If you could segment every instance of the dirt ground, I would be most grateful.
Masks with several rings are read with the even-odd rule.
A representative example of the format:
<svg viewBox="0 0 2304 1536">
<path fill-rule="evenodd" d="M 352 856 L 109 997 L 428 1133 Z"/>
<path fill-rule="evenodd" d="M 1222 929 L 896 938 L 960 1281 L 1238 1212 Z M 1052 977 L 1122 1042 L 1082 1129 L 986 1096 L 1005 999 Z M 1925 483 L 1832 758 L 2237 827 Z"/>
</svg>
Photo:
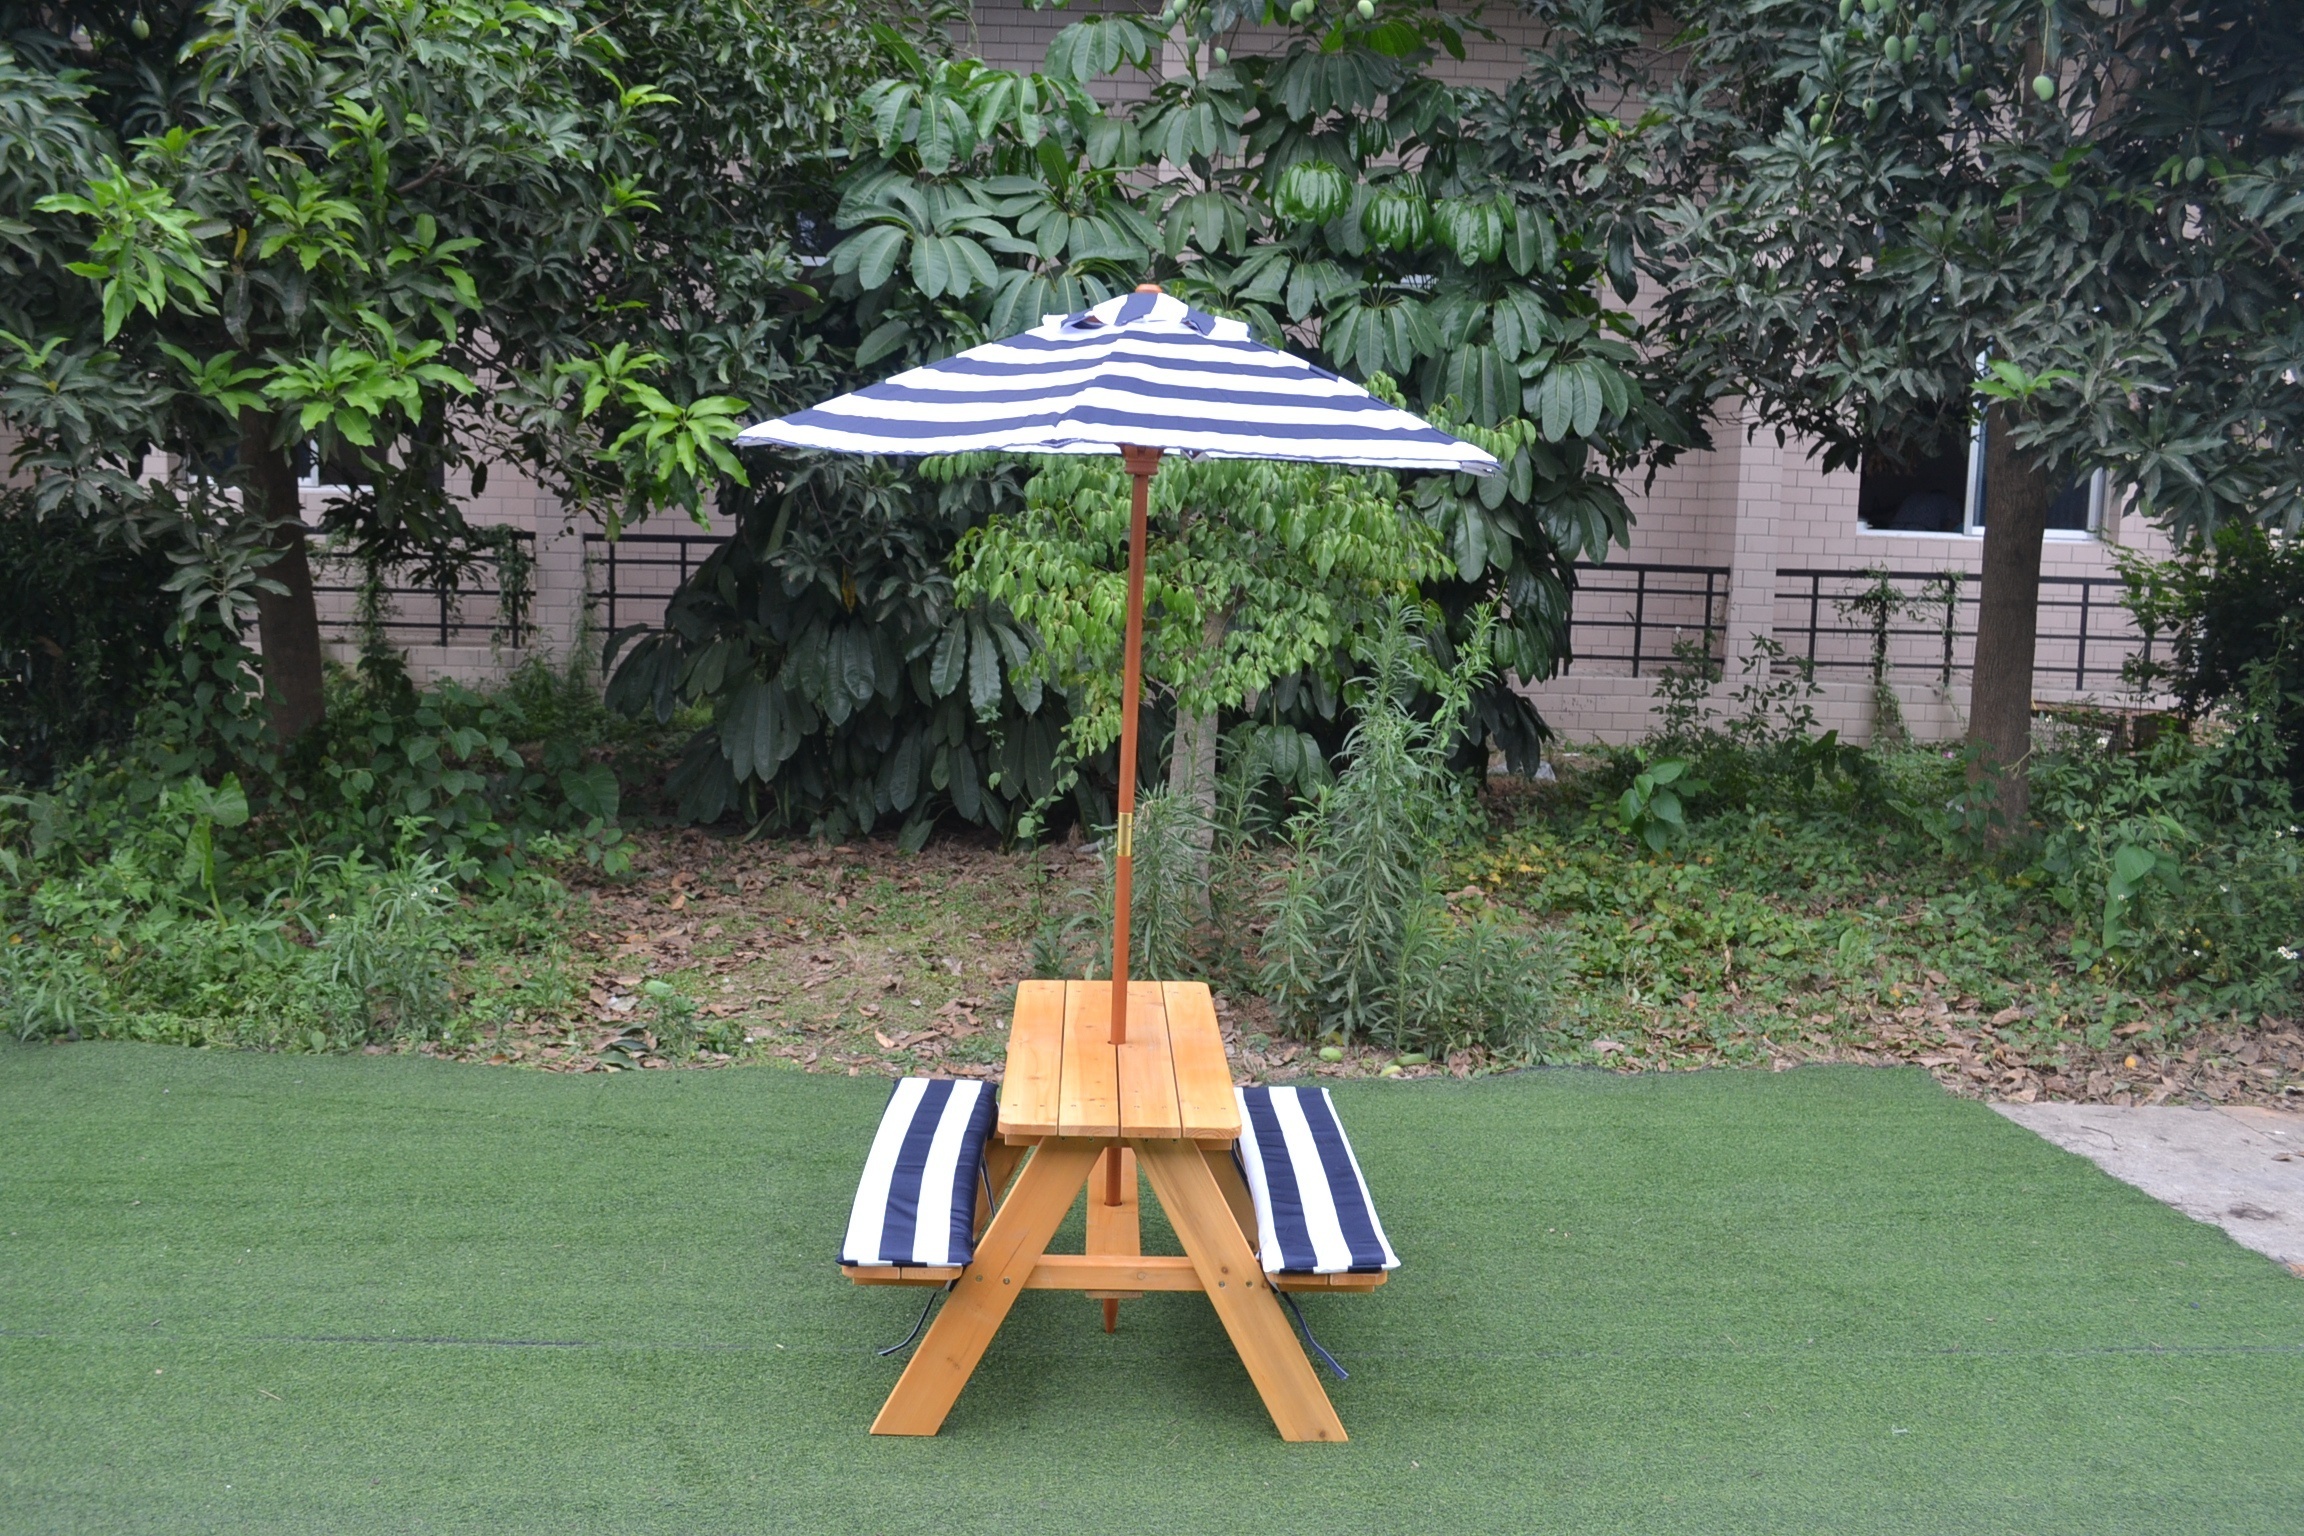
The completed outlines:
<svg viewBox="0 0 2304 1536">
<path fill-rule="evenodd" d="M 824 1072 L 998 1076 L 1015 984 L 1033 973 L 1035 933 L 1095 912 L 1098 860 L 1076 845 L 1013 853 L 984 840 L 941 837 L 916 854 L 873 839 L 833 846 L 783 840 L 744 841 L 690 830 L 643 833 L 630 878 L 580 889 L 570 932 L 563 1006 L 540 1010 L 466 1044 L 426 1049 L 464 1060 L 583 1072 L 757 1063 Z M 1972 1001 L 1925 987 L 1886 991 L 1860 1019 L 1839 1018 L 1829 1030 L 1796 1013 L 1754 1022 L 1762 1062 L 1776 1071 L 1811 1061 L 1922 1065 L 1956 1094 L 2017 1102 L 2304 1104 L 2304 1032 L 2292 1021 L 2199 1031 L 2171 1050 L 2132 1040 L 2099 1052 L 2071 1046 L 2030 1054 L 2001 1033 L 2015 1018 L 1981 1014 Z M 1247 1081 L 1308 1076 L 1471 1074 L 1523 1065 L 1462 1051 L 1444 1062 L 1399 1066 L 1386 1051 L 1354 1047 L 1336 1062 L 1283 1035 L 1261 998 L 1219 987 L 1215 1003 L 1237 1071 Z M 1574 1050 L 1574 1059 L 1626 1073 L 1724 1065 L 1688 1025 L 1645 1009 Z M 650 983 L 668 984 L 699 1043 L 690 1055 L 668 1048 L 679 1032 Z"/>
</svg>

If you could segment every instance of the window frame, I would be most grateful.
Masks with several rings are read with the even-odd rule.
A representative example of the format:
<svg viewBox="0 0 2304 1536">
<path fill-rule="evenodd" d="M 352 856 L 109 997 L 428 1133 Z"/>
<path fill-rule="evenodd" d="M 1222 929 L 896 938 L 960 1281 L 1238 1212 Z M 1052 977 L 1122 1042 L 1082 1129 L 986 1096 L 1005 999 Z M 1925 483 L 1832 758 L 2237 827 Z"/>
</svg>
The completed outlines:
<svg viewBox="0 0 2304 1536">
<path fill-rule="evenodd" d="M 1858 533 L 1868 537 L 1931 539 L 1981 539 L 1984 531 L 1980 493 L 1984 476 L 1984 418 L 1980 413 L 1970 432 L 1967 448 L 1968 464 L 1963 480 L 1961 523 L 1957 529 L 1934 530 L 1878 528 L 1858 520 Z M 2069 542 L 2101 538 L 2108 498 L 2108 478 L 2105 470 L 2097 469 L 2089 479 L 2087 522 L 2083 528 L 2045 528 L 2044 539 Z"/>
</svg>

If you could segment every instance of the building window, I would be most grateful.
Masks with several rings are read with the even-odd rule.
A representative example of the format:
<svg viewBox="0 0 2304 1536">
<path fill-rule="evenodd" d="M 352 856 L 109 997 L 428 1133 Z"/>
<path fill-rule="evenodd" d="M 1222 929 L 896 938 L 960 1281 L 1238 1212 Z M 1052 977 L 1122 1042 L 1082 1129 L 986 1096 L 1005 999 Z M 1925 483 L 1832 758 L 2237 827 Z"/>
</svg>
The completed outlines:
<svg viewBox="0 0 2304 1536">
<path fill-rule="evenodd" d="M 1965 445 L 1930 455 L 1913 455 L 1907 460 L 1884 448 L 1868 449 L 1862 462 L 1858 508 L 1859 521 L 1869 530 L 1883 532 L 1981 536 L 1985 522 L 1985 424 L 1980 418 Z M 2085 537 L 2101 526 L 2106 490 L 2106 477 L 2101 470 L 2066 487 L 2050 505 L 2045 526 L 2049 536 Z"/>
<path fill-rule="evenodd" d="M 334 452 L 322 455 L 315 440 L 306 438 L 296 449 L 294 461 L 299 488 L 309 491 L 339 491 L 365 486 L 372 482 L 372 476 L 350 446 L 340 444 Z"/>
<path fill-rule="evenodd" d="M 1957 535 L 1965 531 L 1971 478 L 1971 446 L 1965 443 L 1932 455 L 1901 454 L 1885 445 L 1866 449 L 1861 466 L 1858 513 L 1862 525 L 1876 531 Z"/>
<path fill-rule="evenodd" d="M 2066 486 L 2050 504 L 2044 525 L 2048 536 L 2086 537 L 2100 527 L 2106 483 L 2102 470 Z M 1973 482 L 1967 524 L 1969 532 L 1981 534 L 1985 524 L 1985 422 L 1979 419 L 1972 440 Z"/>
</svg>

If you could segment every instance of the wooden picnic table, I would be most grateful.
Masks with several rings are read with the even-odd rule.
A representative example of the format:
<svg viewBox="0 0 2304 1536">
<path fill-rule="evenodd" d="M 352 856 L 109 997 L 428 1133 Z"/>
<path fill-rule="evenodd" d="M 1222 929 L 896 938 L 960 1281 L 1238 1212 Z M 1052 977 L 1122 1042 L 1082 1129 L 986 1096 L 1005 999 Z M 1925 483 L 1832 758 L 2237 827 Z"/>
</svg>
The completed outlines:
<svg viewBox="0 0 2304 1536">
<path fill-rule="evenodd" d="M 972 1263 L 950 1273 L 951 1293 L 871 1428 L 875 1434 L 934 1435 L 1019 1295 L 1026 1290 L 1070 1290 L 1104 1301 L 1106 1328 L 1115 1326 L 1118 1303 L 1154 1291 L 1197 1291 L 1208 1297 L 1284 1440 L 1344 1441 L 1345 1431 L 1293 1333 L 1256 1254 L 1257 1218 L 1230 1151 L 1242 1126 L 1210 991 L 1204 983 L 1130 981 L 1126 1040 L 1110 1041 L 1111 982 L 1042 980 L 1019 986 L 996 1130 L 987 1151 L 988 1186 L 1003 1197 L 979 1196 L 981 1232 Z M 1143 1255 L 1137 1218 L 1140 1169 L 1186 1250 L 1182 1256 Z M 1086 1252 L 1050 1255 L 1046 1247 L 1084 1189 L 1088 1192 Z M 1288 1288 L 1369 1289 L 1380 1274 L 1288 1277 Z M 932 1278 L 906 1270 L 885 1275 L 893 1283 Z"/>
</svg>

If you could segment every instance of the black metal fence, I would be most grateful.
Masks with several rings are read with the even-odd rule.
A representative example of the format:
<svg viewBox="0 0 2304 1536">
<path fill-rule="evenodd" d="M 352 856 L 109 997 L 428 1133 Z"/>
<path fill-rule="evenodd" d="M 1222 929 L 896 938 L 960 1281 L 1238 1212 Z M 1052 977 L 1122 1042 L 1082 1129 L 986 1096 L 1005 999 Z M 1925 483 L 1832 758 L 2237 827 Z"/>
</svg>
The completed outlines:
<svg viewBox="0 0 2304 1536">
<path fill-rule="evenodd" d="M 1946 686 L 1971 665 L 1974 637 L 1974 572 L 1784 567 L 1776 571 L 1774 636 L 1788 659 L 1806 662 L 1820 675 L 1868 675 L 1884 633 L 1886 669 L 1897 677 L 1926 676 Z M 1571 614 L 1572 674 L 1649 676 L 1673 661 L 1676 646 L 1688 641 L 1718 661 L 1725 651 L 1731 570 L 1728 566 L 1648 562 L 1578 562 Z M 2129 656 L 2152 653 L 2125 605 L 2125 585 L 2116 577 L 2043 576 L 2035 675 L 2040 685 L 2081 691 L 2118 685 Z M 627 624 L 659 624 L 671 595 L 725 538 L 710 534 L 631 534 L 615 540 L 588 533 L 584 538 L 590 592 L 609 633 Z"/>
<path fill-rule="evenodd" d="M 588 588 L 608 634 L 631 624 L 660 625 L 671 596 L 705 558 L 725 541 L 725 536 L 709 534 L 628 534 L 613 540 L 597 534 L 585 534 L 583 541 L 588 573 Z"/>
<path fill-rule="evenodd" d="M 1623 562 L 1577 562 L 1570 621 L 1572 660 L 1567 670 L 1584 675 L 1650 675 L 1673 660 L 1676 645 L 1695 642 L 1703 654 L 1719 660 L 1725 641 L 1730 569 L 1724 566 Z"/>
<path fill-rule="evenodd" d="M 479 557 L 453 586 L 410 580 L 405 572 L 390 570 L 376 591 L 379 606 L 375 621 L 386 636 L 417 644 L 491 643 L 522 647 L 532 627 L 528 609 L 532 600 L 535 538 L 531 531 L 513 530 L 509 555 Z M 319 580 L 319 574 L 340 572 L 347 564 L 314 545 L 315 578 L 313 590 L 326 627 L 342 640 L 356 636 L 363 626 L 359 607 L 368 585 L 363 581 Z"/>
<path fill-rule="evenodd" d="M 1930 676 L 1942 687 L 1971 666 L 1974 642 L 1974 572 L 1784 567 L 1777 572 L 1774 636 L 1789 658 L 1807 662 L 1819 675 L 1868 674 L 1880 663 L 1892 677 Z M 2040 580 L 2036 685 L 2085 692 L 2119 685 L 2129 657 L 2151 658 L 2151 641 L 2139 633 L 2125 604 L 2126 586 L 2118 577 L 2043 576 Z"/>
</svg>

